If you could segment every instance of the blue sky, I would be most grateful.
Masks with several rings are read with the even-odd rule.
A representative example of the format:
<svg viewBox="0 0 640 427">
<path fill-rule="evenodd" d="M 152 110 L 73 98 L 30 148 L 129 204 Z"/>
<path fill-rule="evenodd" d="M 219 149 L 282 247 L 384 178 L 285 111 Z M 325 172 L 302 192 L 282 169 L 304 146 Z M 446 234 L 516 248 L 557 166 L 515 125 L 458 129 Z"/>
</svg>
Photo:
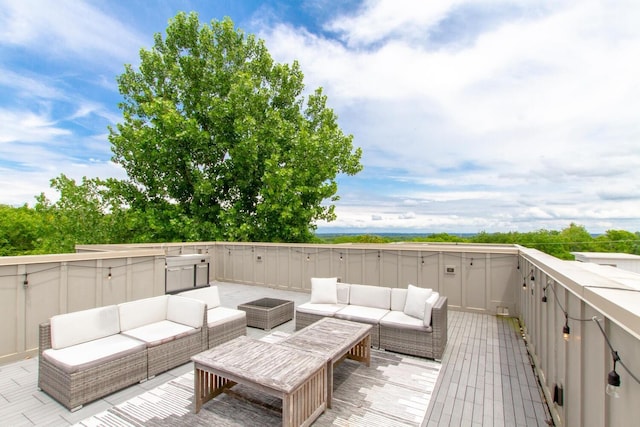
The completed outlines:
<svg viewBox="0 0 640 427">
<path fill-rule="evenodd" d="M 122 169 L 112 163 L 106 127 L 121 120 L 116 80 L 125 63 L 138 64 L 138 49 L 151 47 L 153 34 L 165 31 L 168 21 L 179 11 L 197 11 L 202 22 L 229 16 L 238 27 L 263 39 L 277 62 L 300 61 L 308 91 L 322 86 L 344 132 L 354 135 L 354 144 L 362 148 L 364 171 L 354 177 L 340 177 L 336 222 L 319 224 L 319 232 L 451 232 L 559 230 L 574 222 L 595 233 L 613 229 L 640 231 L 640 25 L 640 3 L 634 0 L 606 1 L 581 0 L 560 2 L 472 0 L 418 2 L 413 0 L 341 1 L 241 1 L 160 1 L 0 0 L 0 204 L 33 204 L 41 191 L 55 199 L 48 181 L 62 173 L 79 181 L 83 176 L 125 178 Z"/>
</svg>

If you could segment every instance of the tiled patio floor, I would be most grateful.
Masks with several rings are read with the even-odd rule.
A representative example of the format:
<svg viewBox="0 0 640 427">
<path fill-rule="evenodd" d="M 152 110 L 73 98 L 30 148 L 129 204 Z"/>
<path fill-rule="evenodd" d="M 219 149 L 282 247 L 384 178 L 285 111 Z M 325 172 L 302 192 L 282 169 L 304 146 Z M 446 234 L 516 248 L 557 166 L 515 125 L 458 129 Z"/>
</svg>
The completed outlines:
<svg viewBox="0 0 640 427">
<path fill-rule="evenodd" d="M 443 357 L 441 370 L 423 426 L 546 426 L 550 417 L 541 397 L 516 320 L 486 315 L 449 311 L 449 343 Z M 190 362 L 143 383 L 128 388 L 87 405 L 72 414 L 44 393 L 37 390 L 37 359 L 30 359 L 0 366 L 0 424 L 10 426 L 69 426 L 193 370 Z M 296 305 L 308 301 L 308 294 L 252 286 L 224 283 L 218 283 L 223 305 L 230 307 L 265 296 L 293 300 Z M 246 329 L 249 336 L 260 338 L 275 331 L 293 332 L 294 325 L 292 320 L 268 332 L 253 328 Z"/>
</svg>

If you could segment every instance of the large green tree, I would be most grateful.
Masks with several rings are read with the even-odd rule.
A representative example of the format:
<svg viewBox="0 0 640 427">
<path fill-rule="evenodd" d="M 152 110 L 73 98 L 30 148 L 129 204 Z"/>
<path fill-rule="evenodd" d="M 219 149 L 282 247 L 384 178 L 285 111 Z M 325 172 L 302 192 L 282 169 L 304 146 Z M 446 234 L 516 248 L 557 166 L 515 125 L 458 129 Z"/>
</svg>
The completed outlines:
<svg viewBox="0 0 640 427">
<path fill-rule="evenodd" d="M 75 244 L 91 244 L 124 243 L 136 240 L 136 231 L 131 224 L 136 213 L 122 207 L 122 201 L 111 188 L 112 180 L 104 181 L 97 178 L 89 179 L 84 176 L 80 184 L 63 174 L 59 176 L 51 180 L 51 185 L 59 194 L 58 200 L 54 204 L 42 194 L 36 197 L 37 202 L 35 206 L 34 212 L 39 220 L 39 228 L 40 232 L 37 241 L 37 251 L 44 253 L 56 253 L 75 252 Z"/>
<path fill-rule="evenodd" d="M 196 13 L 179 13 L 168 25 L 165 38 L 156 33 L 153 48 L 140 50 L 140 67 L 125 65 L 125 72 L 118 77 L 119 89 L 125 100 L 120 104 L 124 120 L 109 132 L 115 161 L 123 166 L 129 177 L 125 192 L 132 208 L 169 213 L 170 220 L 181 222 L 188 219 L 193 239 L 217 239 L 267 241 L 307 241 L 313 238 L 316 221 L 335 219 L 333 202 L 338 199 L 336 178 L 340 174 L 354 175 L 361 170 L 361 150 L 353 147 L 352 136 L 343 134 L 321 88 L 304 95 L 303 75 L 297 62 L 290 65 L 275 63 L 262 41 L 235 28 L 230 18 L 201 25 Z"/>
<path fill-rule="evenodd" d="M 14 207 L 0 204 L 0 256 L 9 256 L 33 254 L 39 253 L 38 240 L 43 233 L 40 220 L 36 212 L 26 205 L 19 207 Z"/>
</svg>

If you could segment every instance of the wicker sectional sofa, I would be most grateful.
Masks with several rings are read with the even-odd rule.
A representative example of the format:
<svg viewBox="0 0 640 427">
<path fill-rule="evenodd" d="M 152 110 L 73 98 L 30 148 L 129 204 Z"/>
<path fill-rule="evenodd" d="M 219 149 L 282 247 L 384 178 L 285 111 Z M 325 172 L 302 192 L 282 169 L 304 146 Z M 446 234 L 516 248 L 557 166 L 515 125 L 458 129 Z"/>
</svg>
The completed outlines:
<svg viewBox="0 0 640 427">
<path fill-rule="evenodd" d="M 202 350 L 214 347 L 220 344 L 231 340 L 242 335 L 246 335 L 247 321 L 246 312 L 232 308 L 222 307 L 217 286 L 210 286 L 206 287 L 182 292 L 178 295 L 199 300 L 205 302 L 207 306 L 207 327 L 206 329 L 207 337 L 205 341 L 206 347 Z"/>
<path fill-rule="evenodd" d="M 373 347 L 418 356 L 441 360 L 447 341 L 447 298 L 431 290 L 410 285 L 405 289 L 353 284 L 337 283 L 336 278 L 311 278 L 312 286 L 311 300 L 296 307 L 295 315 L 297 331 L 322 318 L 329 316 L 373 325 L 371 341 Z"/>
<path fill-rule="evenodd" d="M 165 295 L 123 303 L 53 316 L 50 321 L 39 325 L 39 368 L 38 387 L 70 410 L 77 410 L 83 405 L 120 389 L 152 377 L 159 373 L 188 362 L 191 356 L 200 352 L 206 344 L 206 306 L 204 302 L 173 295 Z"/>
<path fill-rule="evenodd" d="M 206 341 L 206 304 L 200 301 L 173 295 L 164 295 L 156 297 L 126 302 L 118 305 L 120 320 L 121 334 L 143 341 L 147 348 L 147 378 L 151 378 L 160 373 L 189 362 L 192 355 L 201 352 Z"/>
</svg>

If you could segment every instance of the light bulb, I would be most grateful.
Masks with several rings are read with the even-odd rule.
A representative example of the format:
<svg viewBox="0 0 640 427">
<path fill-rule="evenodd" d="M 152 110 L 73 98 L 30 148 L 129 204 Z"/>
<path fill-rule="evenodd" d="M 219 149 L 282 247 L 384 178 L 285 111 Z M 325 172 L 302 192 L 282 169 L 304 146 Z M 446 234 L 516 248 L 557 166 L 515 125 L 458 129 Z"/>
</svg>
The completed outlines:
<svg viewBox="0 0 640 427">
<path fill-rule="evenodd" d="M 620 396 L 619 390 L 620 388 L 619 386 L 615 386 L 608 384 L 607 383 L 606 390 L 606 394 L 614 398 L 619 398 Z"/>
<path fill-rule="evenodd" d="M 608 395 L 615 398 L 619 398 L 621 393 L 619 393 L 621 382 L 619 374 L 616 371 L 616 364 L 619 359 L 618 353 L 614 351 L 613 354 L 614 360 L 613 369 L 608 375 L 607 381 L 607 385 L 605 390 Z"/>
<path fill-rule="evenodd" d="M 569 341 L 570 339 L 570 329 L 568 325 L 569 324 L 565 324 L 565 325 L 563 328 L 563 338 L 565 341 Z"/>
</svg>

